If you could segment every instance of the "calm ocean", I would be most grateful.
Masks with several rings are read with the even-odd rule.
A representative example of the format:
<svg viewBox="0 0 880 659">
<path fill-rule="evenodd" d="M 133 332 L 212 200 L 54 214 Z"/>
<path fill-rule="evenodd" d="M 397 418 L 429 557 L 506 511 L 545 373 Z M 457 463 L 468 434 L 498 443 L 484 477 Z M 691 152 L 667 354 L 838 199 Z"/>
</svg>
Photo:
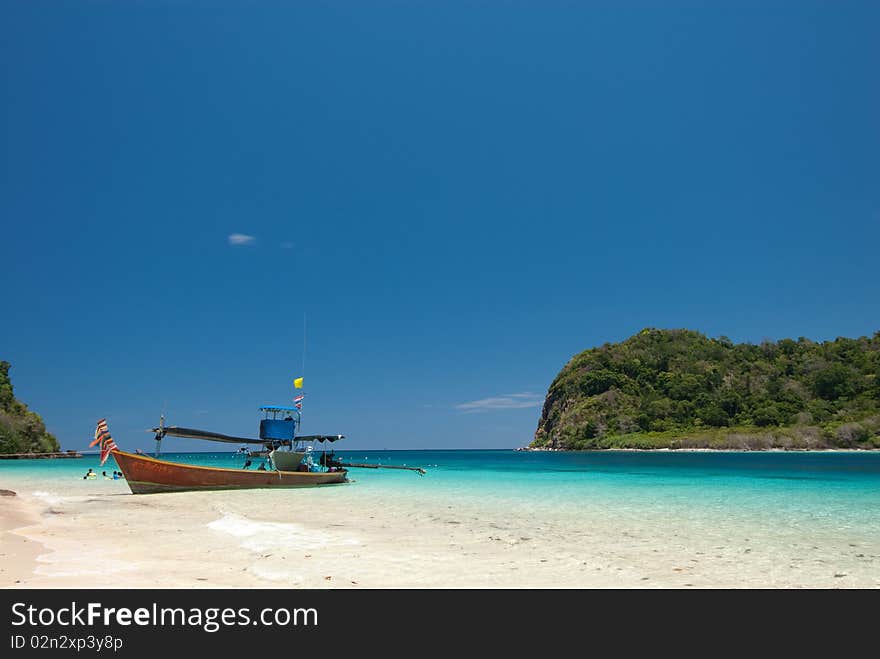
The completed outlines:
<svg viewBox="0 0 880 659">
<path fill-rule="evenodd" d="M 576 514 L 585 507 L 617 511 L 657 512 L 687 517 L 722 516 L 773 524 L 819 526 L 826 530 L 855 528 L 880 537 L 880 452 L 644 452 L 622 451 L 582 452 L 517 452 L 509 450 L 423 450 L 415 451 L 341 451 L 336 454 L 347 461 L 426 467 L 428 473 L 423 478 L 410 471 L 351 469 L 353 483 L 341 487 L 356 488 L 379 503 L 383 496 L 406 496 L 414 502 L 444 497 L 477 509 L 481 506 L 510 506 L 526 514 Z M 52 483 L 74 485 L 90 467 L 99 472 L 117 468 L 111 459 L 101 468 L 96 455 L 77 459 L 0 461 L 0 485 L 14 490 L 17 485 L 52 490 Z M 234 453 L 163 453 L 163 459 L 202 465 L 241 467 L 245 459 Z"/>
</svg>

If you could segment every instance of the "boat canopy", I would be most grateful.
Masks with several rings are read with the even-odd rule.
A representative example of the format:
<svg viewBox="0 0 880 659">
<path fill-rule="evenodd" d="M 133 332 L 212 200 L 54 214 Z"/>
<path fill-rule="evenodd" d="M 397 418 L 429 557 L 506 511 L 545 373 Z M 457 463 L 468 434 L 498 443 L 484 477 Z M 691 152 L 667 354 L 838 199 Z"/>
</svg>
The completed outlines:
<svg viewBox="0 0 880 659">
<path fill-rule="evenodd" d="M 185 428 L 174 426 L 152 428 L 152 432 L 168 435 L 187 438 L 209 440 L 221 442 L 240 444 L 256 444 L 263 445 L 267 442 L 258 439 L 230 436 L 203 430 Z"/>
<path fill-rule="evenodd" d="M 313 441 L 322 442 L 333 442 L 341 440 L 346 437 L 343 435 L 308 435 L 304 436 L 297 436 L 294 441 L 301 442 L 309 442 Z"/>
<path fill-rule="evenodd" d="M 239 444 L 254 444 L 270 446 L 290 445 L 291 441 L 298 442 L 333 442 L 344 439 L 344 435 L 315 435 L 297 436 L 290 439 L 259 439 L 230 436 L 208 431 L 172 426 L 153 428 L 150 432 L 179 437 Z"/>
</svg>

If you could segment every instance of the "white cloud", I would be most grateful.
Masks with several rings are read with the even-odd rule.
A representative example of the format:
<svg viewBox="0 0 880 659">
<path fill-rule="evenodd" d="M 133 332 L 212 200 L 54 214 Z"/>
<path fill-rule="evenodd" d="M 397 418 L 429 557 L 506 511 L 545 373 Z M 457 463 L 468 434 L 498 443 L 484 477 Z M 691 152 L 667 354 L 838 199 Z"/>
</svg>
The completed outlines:
<svg viewBox="0 0 880 659">
<path fill-rule="evenodd" d="M 542 405 L 544 401 L 543 395 L 528 392 L 503 395 L 467 402 L 455 405 L 455 408 L 466 412 L 476 412 L 503 409 L 517 409 L 535 407 Z"/>
<path fill-rule="evenodd" d="M 255 242 L 255 237 L 249 235 L 237 233 L 233 233 L 228 236 L 228 241 L 229 245 L 236 246 L 243 246 L 251 244 Z"/>
</svg>

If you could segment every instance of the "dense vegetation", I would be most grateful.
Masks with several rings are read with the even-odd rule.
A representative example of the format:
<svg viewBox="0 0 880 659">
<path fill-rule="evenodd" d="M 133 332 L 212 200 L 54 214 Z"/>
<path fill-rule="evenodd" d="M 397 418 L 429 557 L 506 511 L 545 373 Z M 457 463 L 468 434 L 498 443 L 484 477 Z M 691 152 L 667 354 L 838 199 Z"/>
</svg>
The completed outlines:
<svg viewBox="0 0 880 659">
<path fill-rule="evenodd" d="M 753 344 L 735 344 L 725 337 L 711 339 L 695 331 L 646 329 L 623 342 L 590 349 L 573 357 L 550 385 L 532 447 L 566 449 L 617 448 L 880 448 L 880 331 L 873 336 L 816 343 L 805 338 Z"/>
<path fill-rule="evenodd" d="M 26 405 L 15 398 L 11 381 L 9 375 L 10 364 L 5 361 L 0 361 L 0 453 L 50 452 L 59 450 L 59 444 L 55 437 L 46 431 L 45 425 L 39 415 L 29 410 Z"/>
</svg>

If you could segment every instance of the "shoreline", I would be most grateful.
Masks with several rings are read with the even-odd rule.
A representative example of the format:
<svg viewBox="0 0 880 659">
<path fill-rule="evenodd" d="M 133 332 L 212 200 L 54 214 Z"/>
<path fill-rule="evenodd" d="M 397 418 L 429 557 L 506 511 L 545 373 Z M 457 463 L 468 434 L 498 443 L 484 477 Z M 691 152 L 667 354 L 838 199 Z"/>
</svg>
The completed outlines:
<svg viewBox="0 0 880 659">
<path fill-rule="evenodd" d="M 640 452 L 644 453 L 657 452 L 673 452 L 682 453 L 695 452 L 718 453 L 879 453 L 880 449 L 842 448 L 758 448 L 754 449 L 738 448 L 697 448 L 693 447 L 683 448 L 666 447 L 662 448 L 630 448 L 626 447 L 604 448 L 576 449 L 539 447 L 524 447 L 511 449 L 516 452 L 549 452 L 572 453 L 601 452 Z"/>
<path fill-rule="evenodd" d="M 78 459 L 83 457 L 83 454 L 76 451 L 71 450 L 67 451 L 36 453 L 29 452 L 21 453 L 0 453 L 0 460 L 19 460 L 42 459 Z"/>
<path fill-rule="evenodd" d="M 366 472 L 352 484 L 331 488 L 233 490 L 132 495 L 125 480 L 83 480 L 75 465 L 53 471 L 36 467 L 10 468 L 0 484 L 20 494 L 0 499 L 3 536 L 0 587 L 73 589 L 216 588 L 352 589 L 423 588 L 880 588 L 880 495 L 871 482 L 830 480 L 825 489 L 801 473 L 764 473 L 754 482 L 710 474 L 705 482 L 693 479 L 693 471 L 669 479 L 651 469 L 591 470 L 581 477 L 566 470 L 535 474 L 526 469 L 524 484 L 504 470 L 470 476 L 454 462 L 420 480 L 409 474 Z M 509 455 L 506 461 L 515 471 L 534 461 Z M 874 465 L 875 460 L 852 458 L 848 463 Z"/>
</svg>

